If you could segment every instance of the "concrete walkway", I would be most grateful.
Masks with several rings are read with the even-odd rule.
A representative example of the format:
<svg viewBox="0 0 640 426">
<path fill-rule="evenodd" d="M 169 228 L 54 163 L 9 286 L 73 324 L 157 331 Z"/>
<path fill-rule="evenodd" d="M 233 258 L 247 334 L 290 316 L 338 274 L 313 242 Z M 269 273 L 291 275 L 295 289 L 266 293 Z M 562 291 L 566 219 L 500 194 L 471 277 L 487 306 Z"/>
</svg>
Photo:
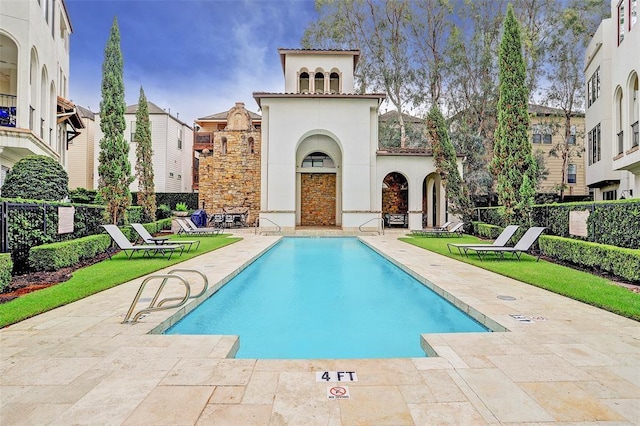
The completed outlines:
<svg viewBox="0 0 640 426">
<path fill-rule="evenodd" d="M 601 422 L 618 425 L 640 424 L 640 323 L 397 241 L 398 232 L 384 235 L 364 237 L 367 243 L 419 276 L 427 277 L 433 289 L 503 332 L 475 334 L 423 335 L 423 346 L 439 356 L 412 359 L 318 360 L 230 360 L 239 343 L 234 336 L 182 336 L 147 334 L 154 328 L 172 322 L 175 310 L 153 313 L 134 325 L 120 324 L 142 279 L 128 283 L 0 330 L 0 425 L 121 425 L 309 425 L 554 424 L 585 424 Z M 180 267 L 203 269 L 212 284 L 226 280 L 279 238 L 245 233 L 243 241 L 183 263 Z M 317 382 L 316 372 L 356 371 L 358 382 Z M 349 399 L 329 399 L 333 386 L 348 389 Z"/>
</svg>

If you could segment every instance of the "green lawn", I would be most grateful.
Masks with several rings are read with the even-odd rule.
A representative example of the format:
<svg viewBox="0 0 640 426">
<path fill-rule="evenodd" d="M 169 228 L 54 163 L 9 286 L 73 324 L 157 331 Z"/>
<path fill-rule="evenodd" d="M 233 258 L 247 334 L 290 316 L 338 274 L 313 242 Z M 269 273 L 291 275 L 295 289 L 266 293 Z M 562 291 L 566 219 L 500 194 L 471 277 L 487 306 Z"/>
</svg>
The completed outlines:
<svg viewBox="0 0 640 426">
<path fill-rule="evenodd" d="M 64 305 L 153 272 L 185 261 L 202 254 L 239 241 L 241 238 L 231 237 L 227 235 L 209 236 L 200 237 L 192 235 L 186 236 L 175 236 L 171 239 L 181 239 L 190 240 L 199 239 L 201 243 L 198 249 L 185 252 L 180 256 L 173 256 L 170 261 L 165 257 L 156 256 L 151 258 L 142 258 L 140 253 L 134 254 L 133 258 L 129 259 L 121 252 L 108 259 L 93 265 L 75 271 L 69 280 L 51 287 L 27 294 L 11 301 L 0 305 L 0 328 Z"/>
<path fill-rule="evenodd" d="M 542 260 L 536 262 L 535 256 L 523 255 L 520 261 L 513 259 L 507 253 L 504 260 L 496 260 L 496 255 L 483 256 L 484 261 L 480 261 L 476 254 L 471 254 L 468 258 L 459 254 L 457 250 L 452 249 L 453 253 L 449 253 L 446 242 L 463 243 L 486 243 L 473 236 L 465 236 L 461 238 L 414 237 L 399 238 L 400 240 L 451 258 L 542 288 L 635 320 L 640 321 L 640 295 L 615 284 L 604 278 L 588 273 Z"/>
</svg>

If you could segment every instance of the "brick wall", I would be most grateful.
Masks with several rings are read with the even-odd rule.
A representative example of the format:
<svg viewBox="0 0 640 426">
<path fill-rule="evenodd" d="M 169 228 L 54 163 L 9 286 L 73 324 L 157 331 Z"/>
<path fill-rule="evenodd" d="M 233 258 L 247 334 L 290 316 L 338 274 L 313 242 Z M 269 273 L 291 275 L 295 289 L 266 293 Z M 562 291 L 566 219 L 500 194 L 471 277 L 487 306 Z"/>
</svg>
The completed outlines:
<svg viewBox="0 0 640 426">
<path fill-rule="evenodd" d="M 336 175 L 332 173 L 301 173 L 301 226 L 335 226 L 336 222 L 335 218 L 336 214 Z"/>
</svg>

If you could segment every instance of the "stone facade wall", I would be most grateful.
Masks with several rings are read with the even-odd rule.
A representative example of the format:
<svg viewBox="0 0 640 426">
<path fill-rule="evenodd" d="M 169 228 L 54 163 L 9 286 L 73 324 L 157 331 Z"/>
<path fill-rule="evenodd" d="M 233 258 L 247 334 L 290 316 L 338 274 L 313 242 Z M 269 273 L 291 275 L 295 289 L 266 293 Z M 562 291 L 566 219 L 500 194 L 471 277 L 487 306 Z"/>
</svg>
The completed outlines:
<svg viewBox="0 0 640 426">
<path fill-rule="evenodd" d="M 399 188 L 383 188 L 382 193 L 382 210 L 383 214 L 388 213 L 392 214 L 407 213 L 408 211 L 408 190 L 402 190 Z"/>
<path fill-rule="evenodd" d="M 301 173 L 301 226 L 336 226 L 336 175 L 332 173 Z"/>
<path fill-rule="evenodd" d="M 257 219 L 260 208 L 260 176 L 261 142 L 260 131 L 251 129 L 252 130 L 226 130 L 214 132 L 213 152 L 203 152 L 200 157 L 199 166 L 199 206 L 204 205 L 205 210 L 210 214 L 221 212 L 226 208 L 240 207 L 249 209 L 248 223 L 252 224 Z"/>
</svg>

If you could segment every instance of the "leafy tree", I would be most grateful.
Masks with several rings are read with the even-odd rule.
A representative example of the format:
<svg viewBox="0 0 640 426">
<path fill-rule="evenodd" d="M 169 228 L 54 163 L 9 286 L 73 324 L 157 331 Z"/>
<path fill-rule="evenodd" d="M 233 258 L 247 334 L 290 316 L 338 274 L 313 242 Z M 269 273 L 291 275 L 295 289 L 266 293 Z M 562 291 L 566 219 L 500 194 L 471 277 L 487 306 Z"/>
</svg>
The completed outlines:
<svg viewBox="0 0 640 426">
<path fill-rule="evenodd" d="M 124 99 L 123 66 L 123 59 L 120 46 L 120 37 L 117 19 L 114 18 L 105 49 L 102 71 L 102 99 L 100 103 L 100 126 L 103 136 L 100 142 L 99 164 L 98 168 L 99 178 L 99 196 L 106 201 L 106 220 L 113 224 L 123 223 L 127 209 L 131 204 L 131 196 L 128 185 L 132 182 L 131 171 L 131 166 L 128 159 L 129 145 L 124 137 L 125 123 L 124 115 L 126 107 Z"/>
<path fill-rule="evenodd" d="M 528 135 L 529 124 L 528 103 L 528 92 L 526 84 L 526 71 L 523 57 L 520 30 L 511 5 L 509 4 L 504 22 L 502 38 L 499 51 L 499 95 L 497 107 L 498 125 L 496 131 L 493 158 L 490 166 L 497 182 L 496 189 L 499 202 L 504 208 L 506 223 L 528 220 L 536 185 L 536 165 Z"/>
<path fill-rule="evenodd" d="M 403 114 L 412 96 L 413 85 L 416 81 L 415 72 L 410 60 L 408 26 L 412 16 L 411 2 L 407 0 L 399 0 L 384 2 L 373 0 L 348 1 L 340 0 L 316 0 L 316 8 L 320 15 L 319 20 L 311 24 L 305 32 L 302 44 L 306 48 L 358 48 L 362 51 L 356 76 L 360 83 L 360 92 L 365 92 L 370 89 L 384 91 L 397 112 L 400 132 L 400 146 L 404 148 L 406 141 L 405 124 Z"/>
<path fill-rule="evenodd" d="M 61 165 L 52 158 L 42 155 L 32 155 L 24 158 L 15 163 L 7 175 L 1 190 L 3 197 L 12 198 L 20 198 L 51 201 L 59 201 L 65 199 L 68 195 L 68 174 Z"/>
<path fill-rule="evenodd" d="M 156 201 L 154 185 L 154 175 L 152 159 L 153 155 L 150 124 L 147 99 L 141 86 L 136 119 L 136 130 L 134 136 L 134 140 L 136 144 L 136 157 L 137 159 L 135 167 L 139 190 L 137 194 L 137 204 L 142 207 L 143 216 L 147 221 L 151 221 L 155 220 L 156 214 Z"/>
<path fill-rule="evenodd" d="M 437 173 L 441 176 L 445 188 L 449 211 L 462 217 L 465 223 L 470 223 L 473 212 L 473 207 L 469 197 L 468 190 L 461 177 L 457 165 L 456 152 L 450 140 L 445 120 L 437 106 L 433 105 L 428 114 L 426 121 Z"/>
</svg>

